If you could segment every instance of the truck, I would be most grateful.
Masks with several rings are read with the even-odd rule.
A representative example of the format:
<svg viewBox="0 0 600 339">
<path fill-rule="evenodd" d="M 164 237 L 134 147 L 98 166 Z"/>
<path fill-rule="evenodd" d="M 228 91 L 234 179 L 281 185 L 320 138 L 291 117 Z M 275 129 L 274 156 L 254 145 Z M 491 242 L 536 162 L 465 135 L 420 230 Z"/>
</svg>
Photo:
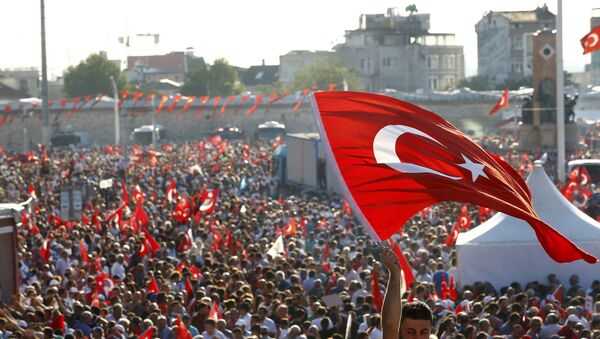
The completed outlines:
<svg viewBox="0 0 600 339">
<path fill-rule="evenodd" d="M 285 184 L 290 184 L 299 186 L 306 189 L 324 189 L 330 192 L 335 193 L 342 194 L 342 190 L 336 174 L 335 173 L 334 163 L 328 159 L 322 142 L 318 133 L 290 133 L 286 135 L 286 152 L 279 152 L 278 166 L 280 180 Z"/>
</svg>

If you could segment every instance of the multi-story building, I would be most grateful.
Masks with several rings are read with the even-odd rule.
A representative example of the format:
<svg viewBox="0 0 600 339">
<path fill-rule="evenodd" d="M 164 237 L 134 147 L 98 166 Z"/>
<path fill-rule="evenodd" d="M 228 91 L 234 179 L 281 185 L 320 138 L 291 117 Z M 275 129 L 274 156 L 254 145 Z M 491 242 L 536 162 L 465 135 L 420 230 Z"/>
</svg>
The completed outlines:
<svg viewBox="0 0 600 339">
<path fill-rule="evenodd" d="M 454 34 L 444 33 L 430 33 L 430 14 L 413 14 L 406 16 L 401 16 L 392 9 L 388 9 L 387 14 L 361 15 L 359 29 L 346 31 L 345 42 L 334 47 L 336 52 L 345 62 L 348 68 L 354 69 L 366 90 L 375 92 L 390 89 L 409 92 L 421 89 L 438 90 L 454 88 L 458 82 L 464 77 L 464 57 L 463 46 L 456 45 Z"/>
<path fill-rule="evenodd" d="M 195 57 L 192 50 L 185 52 L 172 52 L 164 55 L 130 56 L 127 57 L 127 68 L 124 72 L 129 82 L 142 85 L 149 83 L 156 83 L 163 79 L 167 79 L 174 82 L 183 83 L 185 79 L 185 74 L 190 70 L 201 67 L 205 67 L 205 63 L 203 57 Z"/>
<path fill-rule="evenodd" d="M 39 71 L 35 68 L 20 68 L 18 69 L 8 69 L 0 70 L 0 83 L 1 83 L 11 88 L 15 89 L 32 97 L 39 97 Z"/>
<path fill-rule="evenodd" d="M 517 81 L 522 80 L 532 75 L 532 59 L 533 55 L 532 34 L 545 28 L 550 29 L 555 29 L 555 14 L 551 13 L 546 5 L 531 11 L 510 11 L 502 12 L 488 11 L 474 27 L 477 34 L 478 50 L 478 75 L 486 77 L 491 84 L 500 84 L 506 81 Z"/>
<path fill-rule="evenodd" d="M 591 63 L 590 67 L 591 77 L 591 81 L 593 85 L 600 85 L 600 51 L 596 51 L 591 53 Z M 592 10 L 592 16 L 590 21 L 590 25 L 592 29 L 596 27 L 600 26 L 600 8 L 596 8 Z"/>
<path fill-rule="evenodd" d="M 328 62 L 335 54 L 330 51 L 319 51 L 293 50 L 286 54 L 280 56 L 279 73 L 279 82 L 284 86 L 288 86 L 293 83 L 297 72 L 318 62 Z"/>
</svg>

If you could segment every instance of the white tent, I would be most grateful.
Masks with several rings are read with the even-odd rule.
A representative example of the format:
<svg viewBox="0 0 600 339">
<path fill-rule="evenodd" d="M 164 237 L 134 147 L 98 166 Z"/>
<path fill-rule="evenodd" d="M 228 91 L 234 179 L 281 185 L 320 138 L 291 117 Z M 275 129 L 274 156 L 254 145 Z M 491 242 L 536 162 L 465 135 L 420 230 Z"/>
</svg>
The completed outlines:
<svg viewBox="0 0 600 339">
<path fill-rule="evenodd" d="M 571 263 L 559 264 L 552 260 L 545 252 L 539 243 L 532 228 L 526 222 L 502 213 L 496 213 L 492 218 L 475 228 L 459 235 L 456 243 L 458 274 L 457 280 L 460 287 L 478 281 L 489 281 L 497 288 L 508 285 L 515 281 L 521 284 L 537 280 L 541 283 L 547 283 L 547 275 L 554 272 L 567 289 L 569 277 L 576 273 L 580 279 L 580 285 L 585 288 L 589 287 L 593 280 L 600 279 L 600 263 L 592 265 L 580 260 Z M 536 163 L 527 181 L 532 194 L 534 207 L 541 219 L 553 227 L 580 247 L 600 259 L 600 224 L 567 201 L 551 182 L 540 164 Z"/>
</svg>

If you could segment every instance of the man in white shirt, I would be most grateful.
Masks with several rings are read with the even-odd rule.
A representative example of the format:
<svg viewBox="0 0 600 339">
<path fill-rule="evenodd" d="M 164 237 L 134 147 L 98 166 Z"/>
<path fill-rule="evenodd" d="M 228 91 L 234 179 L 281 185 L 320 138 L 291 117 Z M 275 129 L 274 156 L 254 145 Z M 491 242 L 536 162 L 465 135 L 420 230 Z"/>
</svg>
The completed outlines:
<svg viewBox="0 0 600 339">
<path fill-rule="evenodd" d="M 117 276 L 120 280 L 124 280 L 126 275 L 124 265 L 124 258 L 123 254 L 118 254 L 117 257 L 117 261 L 112 265 L 111 270 L 111 277 Z"/>
</svg>

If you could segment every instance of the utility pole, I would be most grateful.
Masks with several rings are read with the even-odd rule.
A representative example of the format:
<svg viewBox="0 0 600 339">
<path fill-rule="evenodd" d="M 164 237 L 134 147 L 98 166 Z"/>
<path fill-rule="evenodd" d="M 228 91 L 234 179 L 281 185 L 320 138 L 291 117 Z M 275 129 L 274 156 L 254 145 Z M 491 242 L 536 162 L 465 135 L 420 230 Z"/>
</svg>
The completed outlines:
<svg viewBox="0 0 600 339">
<path fill-rule="evenodd" d="M 110 76 L 110 78 L 112 85 L 114 93 L 114 117 L 115 139 L 115 146 L 118 146 L 120 143 L 120 130 L 119 109 L 119 99 L 118 88 L 117 88 L 115 80 L 113 76 Z"/>
<path fill-rule="evenodd" d="M 44 0 L 40 0 L 41 26 L 41 39 L 42 73 L 41 93 L 42 99 L 43 129 L 42 127 L 42 141 L 44 145 L 48 145 L 50 141 L 49 107 L 48 102 L 48 87 L 47 72 L 46 49 L 45 26 L 45 7 Z"/>
<path fill-rule="evenodd" d="M 564 95 L 564 83 L 563 60 L 563 53 L 562 38 L 563 34 L 562 15 L 562 0 L 557 0 L 556 33 L 556 101 L 557 107 L 556 111 L 557 145 L 557 170 L 558 178 L 561 182 L 565 182 L 565 140 Z"/>
</svg>

